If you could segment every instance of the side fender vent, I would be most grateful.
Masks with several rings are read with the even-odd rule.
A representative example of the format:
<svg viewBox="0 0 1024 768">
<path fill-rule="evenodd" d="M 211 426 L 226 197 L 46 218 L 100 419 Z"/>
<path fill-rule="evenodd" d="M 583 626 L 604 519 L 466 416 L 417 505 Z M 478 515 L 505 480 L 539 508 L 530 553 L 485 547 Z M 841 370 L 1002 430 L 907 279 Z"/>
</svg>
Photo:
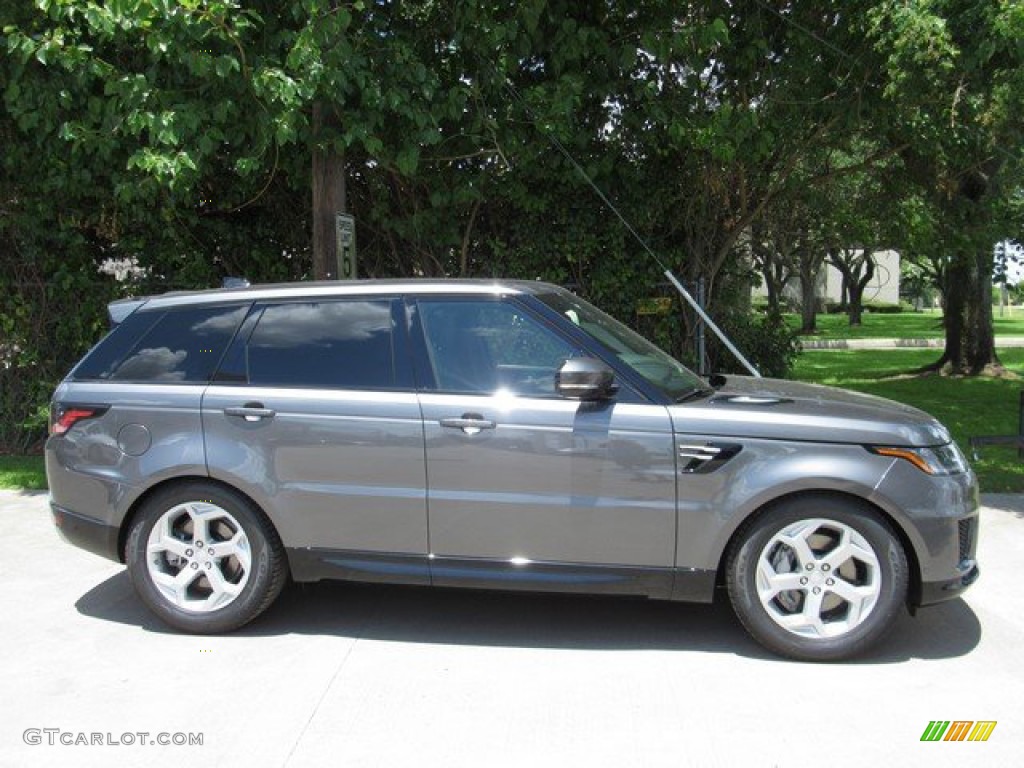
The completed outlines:
<svg viewBox="0 0 1024 768">
<path fill-rule="evenodd" d="M 701 444 L 679 444 L 677 447 L 680 471 L 687 474 L 706 474 L 716 471 L 742 451 L 742 445 L 731 443 L 713 443 L 709 442 Z"/>
</svg>

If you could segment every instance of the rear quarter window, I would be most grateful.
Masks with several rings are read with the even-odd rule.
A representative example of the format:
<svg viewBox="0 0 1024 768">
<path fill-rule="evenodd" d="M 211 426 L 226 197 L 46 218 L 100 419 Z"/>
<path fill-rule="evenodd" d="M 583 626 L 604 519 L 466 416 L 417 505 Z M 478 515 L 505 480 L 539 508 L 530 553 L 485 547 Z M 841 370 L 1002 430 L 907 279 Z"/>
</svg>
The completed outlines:
<svg viewBox="0 0 1024 768">
<path fill-rule="evenodd" d="M 198 307 L 134 313 L 109 334 L 82 362 L 71 374 L 75 380 L 104 380 L 152 383 L 208 383 L 219 360 L 248 309 L 248 305 L 223 307 Z"/>
</svg>

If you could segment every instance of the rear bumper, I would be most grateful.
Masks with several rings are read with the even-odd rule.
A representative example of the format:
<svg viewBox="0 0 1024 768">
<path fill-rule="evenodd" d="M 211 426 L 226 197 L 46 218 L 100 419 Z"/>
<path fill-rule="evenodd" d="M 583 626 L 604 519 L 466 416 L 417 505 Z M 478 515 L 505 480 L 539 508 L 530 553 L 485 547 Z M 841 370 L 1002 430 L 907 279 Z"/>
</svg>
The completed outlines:
<svg viewBox="0 0 1024 768">
<path fill-rule="evenodd" d="M 61 535 L 68 543 L 116 562 L 122 562 L 118 545 L 119 533 L 117 528 L 88 517 L 70 511 L 51 502 L 51 511 L 55 525 Z"/>
</svg>

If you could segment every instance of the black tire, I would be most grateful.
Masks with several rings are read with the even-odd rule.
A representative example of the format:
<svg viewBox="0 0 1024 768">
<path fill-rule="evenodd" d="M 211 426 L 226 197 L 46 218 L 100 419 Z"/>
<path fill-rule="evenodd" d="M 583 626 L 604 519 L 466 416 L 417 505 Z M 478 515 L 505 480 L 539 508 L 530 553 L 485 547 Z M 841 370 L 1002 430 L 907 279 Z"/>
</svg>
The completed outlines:
<svg viewBox="0 0 1024 768">
<path fill-rule="evenodd" d="M 887 521 L 867 505 L 850 498 L 812 494 L 781 502 L 753 518 L 738 532 L 727 556 L 726 581 L 733 609 L 748 632 L 766 648 L 781 655 L 805 661 L 843 660 L 860 654 L 876 643 L 892 626 L 905 606 L 909 579 L 907 558 L 903 546 Z M 839 544 L 844 535 L 857 546 L 856 554 L 844 560 L 841 571 L 826 563 L 844 558 Z M 760 577 L 766 592 L 764 602 L 759 593 L 759 562 L 763 552 L 767 558 Z M 808 543 L 806 550 L 775 538 L 786 533 L 800 532 L 786 541 Z M 772 594 L 771 590 L 790 582 L 804 585 Z M 857 594 L 848 601 L 834 590 Z M 780 621 L 796 623 L 792 628 L 783 627 Z"/>
<path fill-rule="evenodd" d="M 146 500 L 133 521 L 126 540 L 126 562 L 131 583 L 141 599 L 159 618 L 172 627 L 191 633 L 212 634 L 228 632 L 247 624 L 268 608 L 280 593 L 288 578 L 285 553 L 277 533 L 261 511 L 240 495 L 216 484 L 196 481 L 167 487 Z M 177 598 L 167 594 L 170 586 L 159 587 L 155 579 L 181 581 L 192 579 Z M 151 535 L 183 552 L 148 553 Z M 203 542 L 192 534 L 206 526 L 209 542 Z M 161 529 L 169 534 L 154 533 L 154 528 L 162 520 Z M 215 556 L 229 549 L 233 555 Z M 213 587 L 214 582 L 227 588 L 219 590 Z"/>
</svg>

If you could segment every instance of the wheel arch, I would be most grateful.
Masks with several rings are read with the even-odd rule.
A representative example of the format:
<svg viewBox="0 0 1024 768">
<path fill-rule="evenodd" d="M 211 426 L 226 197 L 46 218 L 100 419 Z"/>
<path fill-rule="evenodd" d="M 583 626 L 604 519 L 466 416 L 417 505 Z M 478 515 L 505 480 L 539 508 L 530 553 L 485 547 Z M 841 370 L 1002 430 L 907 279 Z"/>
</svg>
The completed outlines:
<svg viewBox="0 0 1024 768">
<path fill-rule="evenodd" d="M 118 533 L 117 552 L 119 560 L 122 564 L 126 562 L 126 551 L 127 539 L 134 522 L 141 510 L 150 499 L 158 493 L 177 486 L 198 482 L 219 487 L 242 498 L 262 517 L 269 530 L 280 540 L 280 532 L 265 511 L 252 497 L 231 484 L 206 475 L 185 475 L 169 478 L 161 481 L 148 488 L 135 499 L 131 504 L 121 523 Z"/>
<path fill-rule="evenodd" d="M 784 494 L 763 503 L 742 519 L 734 528 L 720 553 L 716 570 L 715 584 L 716 588 L 724 587 L 727 564 L 731 553 L 746 531 L 755 521 L 771 514 L 776 509 L 796 499 L 818 498 L 823 499 L 841 499 L 854 502 L 874 513 L 890 527 L 902 546 L 909 566 L 909 587 L 907 596 L 908 604 L 912 610 L 921 591 L 921 570 L 916 548 L 902 523 L 887 509 L 862 496 L 844 491 L 825 489 L 795 491 Z"/>
</svg>

